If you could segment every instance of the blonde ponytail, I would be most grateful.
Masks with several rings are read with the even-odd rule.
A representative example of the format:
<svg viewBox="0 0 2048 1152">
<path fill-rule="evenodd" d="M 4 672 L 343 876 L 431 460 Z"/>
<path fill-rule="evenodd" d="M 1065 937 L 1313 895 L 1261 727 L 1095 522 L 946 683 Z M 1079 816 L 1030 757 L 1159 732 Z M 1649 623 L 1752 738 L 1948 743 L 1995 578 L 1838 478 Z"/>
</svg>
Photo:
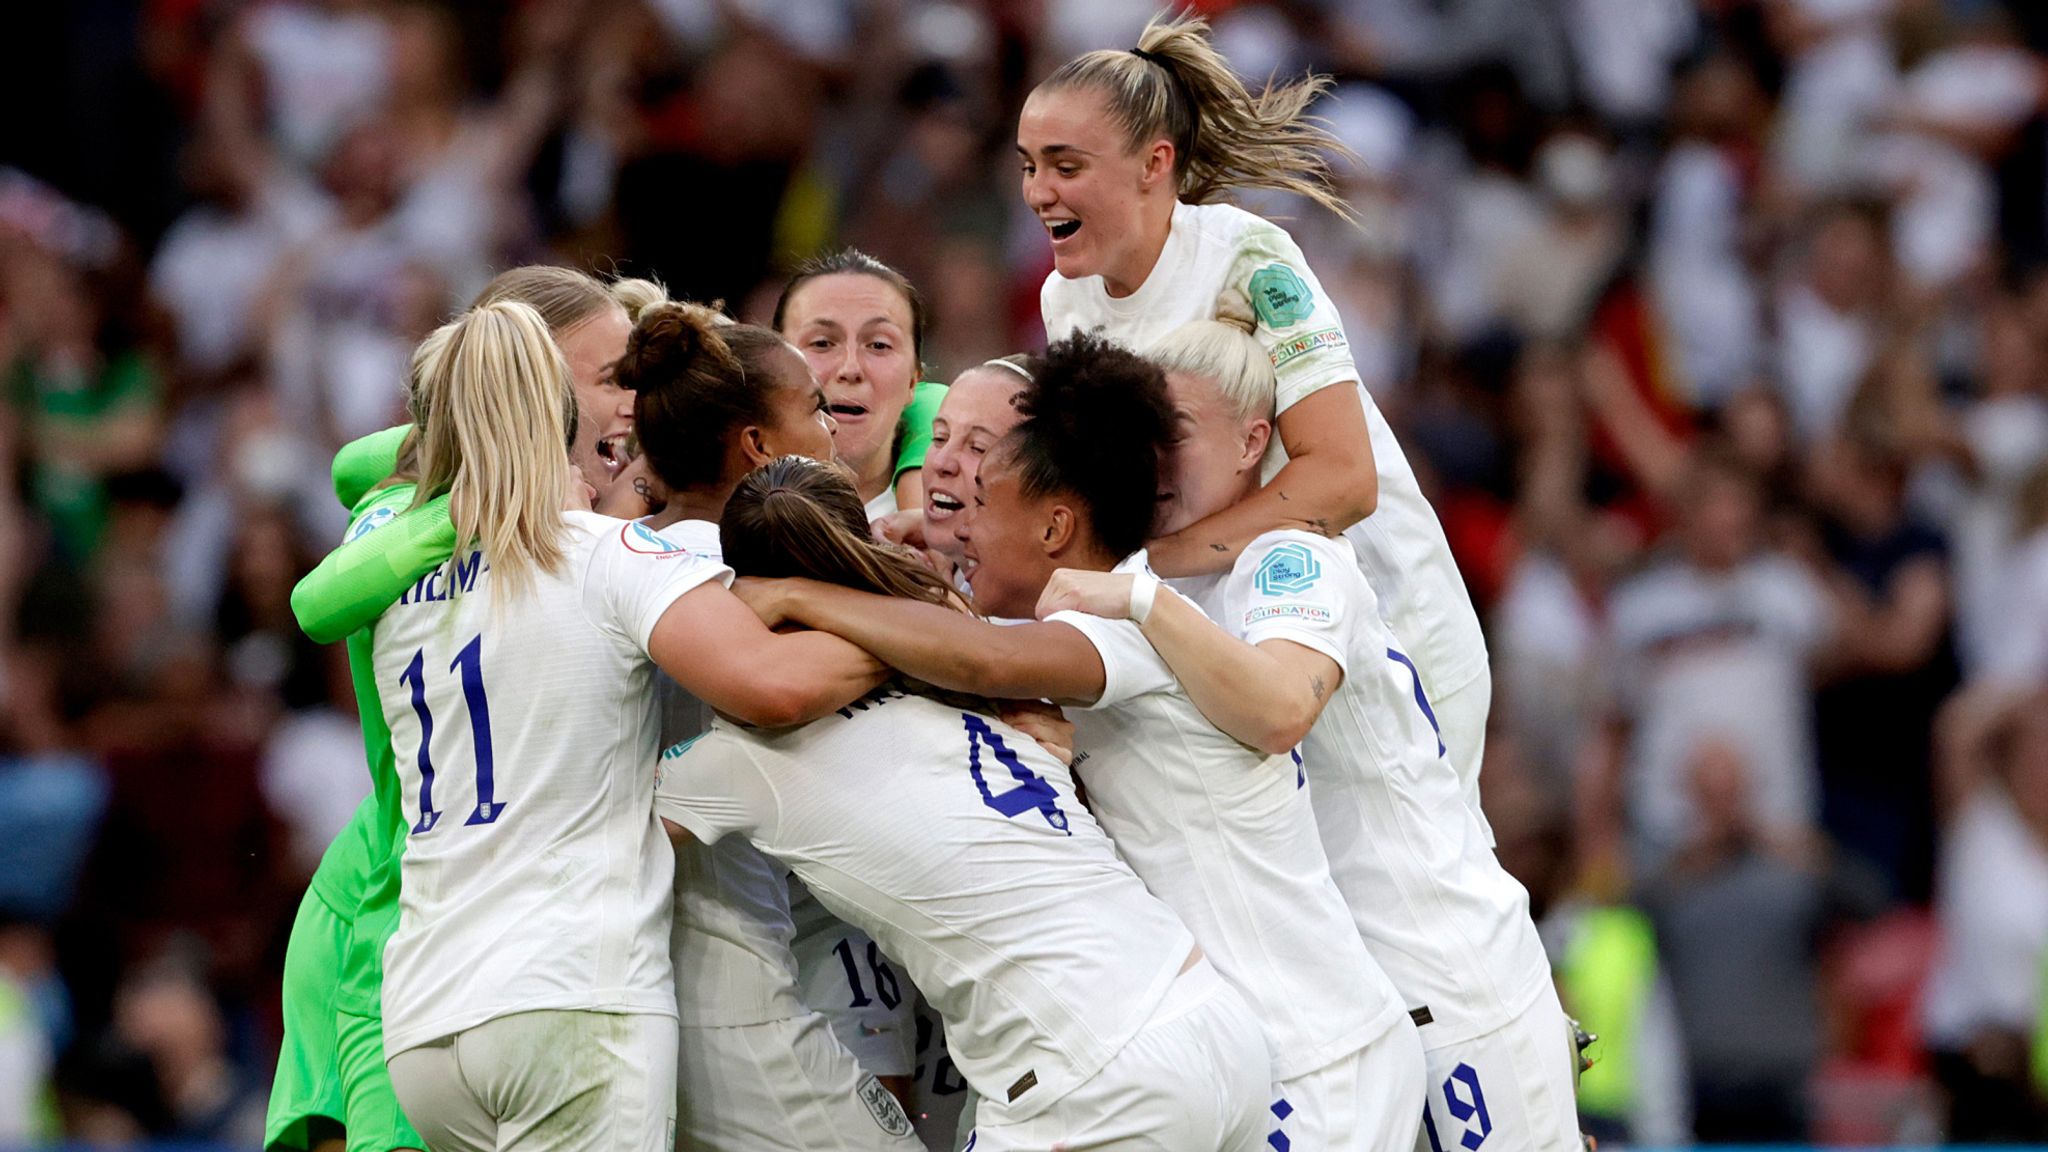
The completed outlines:
<svg viewBox="0 0 2048 1152">
<path fill-rule="evenodd" d="M 504 301 L 479 306 L 436 332 L 421 348 L 423 361 L 414 405 L 420 476 L 415 505 L 448 491 L 459 553 L 479 543 L 493 574 L 493 590 L 511 595 L 529 588 L 536 572 L 553 570 L 564 558 L 562 505 L 571 478 L 566 449 L 574 429 L 574 401 L 567 365 L 539 312 L 527 304 Z"/>
<path fill-rule="evenodd" d="M 1178 199 L 1191 204 L 1209 203 L 1234 188 L 1266 188 L 1299 194 L 1350 220 L 1356 216 L 1332 186 L 1328 155 L 1349 152 L 1306 110 L 1334 84 L 1323 74 L 1251 92 L 1209 40 L 1205 19 L 1185 14 L 1154 18 L 1141 34 L 1135 51 L 1096 50 L 1067 62 L 1038 87 L 1042 91 L 1084 87 L 1100 90 L 1133 148 L 1163 137 L 1174 144 Z"/>
</svg>

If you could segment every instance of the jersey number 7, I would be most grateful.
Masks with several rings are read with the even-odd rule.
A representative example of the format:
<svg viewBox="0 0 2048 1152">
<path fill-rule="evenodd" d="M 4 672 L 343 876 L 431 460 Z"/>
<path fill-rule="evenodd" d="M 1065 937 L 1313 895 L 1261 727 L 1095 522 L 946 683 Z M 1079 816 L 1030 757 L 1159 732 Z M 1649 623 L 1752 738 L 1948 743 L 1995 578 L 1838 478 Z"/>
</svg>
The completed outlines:
<svg viewBox="0 0 2048 1152">
<path fill-rule="evenodd" d="M 488 702 L 481 669 L 481 634 L 469 640 L 449 666 L 450 673 L 458 673 L 470 724 L 476 762 L 476 805 L 464 823 L 468 825 L 494 824 L 508 804 L 494 799 L 494 761 Z M 426 700 L 423 649 L 418 649 L 400 676 L 400 683 L 410 687 L 410 702 L 422 728 L 416 762 L 422 775 L 419 796 L 420 818 L 410 831 L 421 835 L 434 829 L 443 813 L 433 807 L 432 789 L 437 775 L 429 754 L 434 720 Z"/>
</svg>

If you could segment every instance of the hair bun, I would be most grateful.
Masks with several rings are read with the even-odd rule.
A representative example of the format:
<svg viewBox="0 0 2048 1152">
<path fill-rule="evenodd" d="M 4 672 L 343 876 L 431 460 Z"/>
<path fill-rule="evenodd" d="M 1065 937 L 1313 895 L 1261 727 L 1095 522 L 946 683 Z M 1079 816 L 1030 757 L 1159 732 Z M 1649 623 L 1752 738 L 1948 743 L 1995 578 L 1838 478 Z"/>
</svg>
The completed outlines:
<svg viewBox="0 0 2048 1152">
<path fill-rule="evenodd" d="M 718 329 L 730 323 L 716 310 L 684 301 L 654 304 L 642 310 L 615 370 L 619 384 L 636 391 L 682 377 L 703 361 L 715 369 L 727 369 L 733 359 L 732 350 Z"/>
</svg>

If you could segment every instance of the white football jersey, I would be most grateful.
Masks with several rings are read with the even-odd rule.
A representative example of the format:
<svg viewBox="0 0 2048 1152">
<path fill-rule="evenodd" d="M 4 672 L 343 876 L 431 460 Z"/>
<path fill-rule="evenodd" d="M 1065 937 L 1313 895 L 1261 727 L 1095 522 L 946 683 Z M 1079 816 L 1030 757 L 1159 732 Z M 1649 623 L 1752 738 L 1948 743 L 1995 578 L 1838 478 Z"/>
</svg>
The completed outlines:
<svg viewBox="0 0 2048 1152">
<path fill-rule="evenodd" d="M 1265 1028 L 1278 1080 L 1311 1072 L 1361 1048 L 1404 1019 L 1395 990 L 1360 938 L 1329 871 L 1302 779 L 1289 755 L 1265 756 L 1215 729 L 1194 705 L 1135 623 L 1063 611 L 1049 618 L 1078 628 L 1099 651 L 1105 670 L 1104 695 L 1088 709 L 1071 709 L 1079 766 L 1093 811 L 1133 869 L 1187 924 L 1206 955 L 1250 1003 Z M 1142 550 L 1116 567 L 1119 572 L 1146 571 Z"/>
<path fill-rule="evenodd" d="M 676 996 L 679 1021 L 684 1028 L 754 1025 L 791 1018 L 806 1011 L 798 993 L 791 910 L 783 881 L 784 869 L 742 839 L 733 837 L 712 846 L 691 838 L 677 845 L 670 950 L 677 977 Z M 713 710 L 662 674 L 656 686 L 662 714 L 661 740 L 664 766 L 712 725 Z M 660 530 L 663 535 L 698 556 L 723 563 L 718 524 L 708 521 L 683 519 Z"/>
<path fill-rule="evenodd" d="M 383 996 L 387 1051 L 395 1053 L 511 1013 L 548 1009 L 674 1014 L 668 942 L 673 855 L 651 808 L 660 735 L 648 638 L 673 601 L 709 580 L 730 580 L 730 572 L 640 525 L 585 512 L 567 512 L 564 562 L 517 596 L 494 596 L 482 553 L 473 549 L 424 576 L 383 615 L 375 628 L 375 675 L 401 781 L 404 816 L 411 830 L 401 857 L 401 921 L 386 950 Z"/>
<path fill-rule="evenodd" d="M 1253 644 L 1282 638 L 1335 660 L 1345 675 L 1301 747 L 1311 806 L 1333 875 L 1359 932 L 1419 1022 L 1428 1048 L 1463 1040 L 1503 1027 L 1550 985 L 1550 968 L 1528 909 L 1527 892 L 1501 867 L 1443 749 L 1426 695 L 1411 663 L 1378 615 L 1374 594 L 1343 543 L 1292 530 L 1264 534 L 1245 549 L 1228 575 L 1175 581 L 1219 626 Z"/>
<path fill-rule="evenodd" d="M 1167 242 L 1147 280 L 1127 298 L 1110 297 L 1100 276 L 1071 280 L 1054 271 L 1041 287 L 1042 316 L 1049 339 L 1094 329 L 1142 353 L 1182 324 L 1226 316 L 1255 319 L 1254 336 L 1267 351 L 1278 376 L 1277 411 L 1281 412 L 1324 387 L 1360 381 L 1335 305 L 1325 293 L 1292 237 L 1279 225 L 1232 205 L 1176 205 Z M 1484 635 L 1443 532 L 1396 438 L 1362 383 L 1358 386 L 1378 471 L 1378 510 L 1346 531 L 1373 586 L 1382 591 L 1381 610 L 1396 635 L 1408 638 L 1429 691 L 1442 697 L 1488 673 Z M 1266 471 L 1269 480 L 1286 458 L 1276 435 Z M 1476 804 L 1477 780 L 1468 782 Z"/>
<path fill-rule="evenodd" d="M 1030 739 L 991 716 L 887 689 L 807 726 L 772 731 L 744 729 L 723 721 L 668 765 L 656 802 L 657 811 L 708 842 L 739 834 L 790 867 L 830 911 L 866 931 L 901 965 L 944 1018 L 951 1058 L 980 1092 L 1031 1116 L 1093 1075 L 1149 1018 L 1192 951 L 1194 941 L 1172 912 L 1145 889 L 1076 797 L 1068 770 Z"/>
</svg>

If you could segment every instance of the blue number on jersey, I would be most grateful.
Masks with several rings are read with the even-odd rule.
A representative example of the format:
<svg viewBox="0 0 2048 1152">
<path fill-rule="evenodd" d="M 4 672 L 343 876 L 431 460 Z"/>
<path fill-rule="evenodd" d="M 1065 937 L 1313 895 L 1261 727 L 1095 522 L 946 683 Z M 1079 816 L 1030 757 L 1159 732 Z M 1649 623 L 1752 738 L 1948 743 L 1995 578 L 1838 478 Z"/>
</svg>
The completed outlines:
<svg viewBox="0 0 2048 1152">
<path fill-rule="evenodd" d="M 999 735 L 993 732 L 982 717 L 969 713 L 962 713 L 969 737 L 969 764 L 970 772 L 985 804 L 1010 819 L 1035 808 L 1051 827 L 1071 835 L 1067 817 L 1057 804 L 1057 793 L 1053 786 L 1021 763 Z M 992 792 L 983 774 L 980 756 L 984 742 L 1018 783 L 1015 787 L 998 795 Z"/>
<path fill-rule="evenodd" d="M 1414 697 L 1420 709 L 1428 721 L 1437 740 L 1439 757 L 1444 755 L 1447 750 L 1441 739 L 1441 731 L 1439 723 L 1420 680 L 1419 671 L 1409 656 L 1389 647 L 1387 651 L 1388 658 L 1405 667 L 1411 675 Z"/>
<path fill-rule="evenodd" d="M 493 824 L 508 805 L 494 798 L 494 758 L 488 703 L 481 665 L 481 633 L 462 648 L 448 669 L 459 673 L 466 709 L 469 717 L 476 760 L 476 785 L 477 803 L 464 824 Z M 400 676 L 400 683 L 410 689 L 410 703 L 420 723 L 422 732 L 416 760 L 421 773 L 419 803 L 421 815 L 411 832 L 421 835 L 432 830 L 443 813 L 433 808 L 432 795 L 435 773 L 429 753 L 434 721 L 425 697 L 423 649 L 418 649 Z"/>
<path fill-rule="evenodd" d="M 1467 1152 L 1477 1152 L 1493 1129 L 1476 1071 L 1468 1064 L 1461 1061 L 1443 1083 L 1442 1091 L 1446 1107 L 1452 1117 L 1467 1126 L 1459 1142 Z M 1431 1111 L 1426 1104 L 1423 1116 L 1423 1125 L 1432 1152 L 1444 1152 Z M 1469 1101 L 1458 1090 L 1461 1083 L 1469 1094 Z M 1477 1129 L 1473 1128 L 1471 1122 L 1477 1118 Z"/>
</svg>

